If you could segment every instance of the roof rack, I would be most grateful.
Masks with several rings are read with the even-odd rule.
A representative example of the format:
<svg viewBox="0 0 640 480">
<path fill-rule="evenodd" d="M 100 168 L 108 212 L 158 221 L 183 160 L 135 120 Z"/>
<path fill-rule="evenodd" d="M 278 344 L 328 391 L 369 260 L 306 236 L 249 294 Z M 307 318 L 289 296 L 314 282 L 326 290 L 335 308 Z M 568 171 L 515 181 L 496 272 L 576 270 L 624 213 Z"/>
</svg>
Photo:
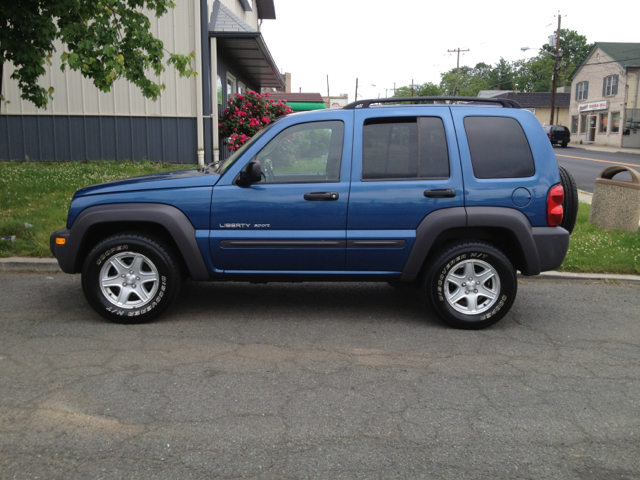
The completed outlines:
<svg viewBox="0 0 640 480">
<path fill-rule="evenodd" d="M 459 101 L 479 103 L 493 103 L 502 105 L 505 108 L 521 108 L 520 104 L 514 100 L 503 98 L 481 97 L 469 97 L 447 96 L 426 96 L 422 97 L 398 97 L 378 99 L 369 99 L 356 101 L 347 105 L 342 109 L 369 108 L 371 104 L 387 103 L 412 102 L 437 101 Z"/>
</svg>

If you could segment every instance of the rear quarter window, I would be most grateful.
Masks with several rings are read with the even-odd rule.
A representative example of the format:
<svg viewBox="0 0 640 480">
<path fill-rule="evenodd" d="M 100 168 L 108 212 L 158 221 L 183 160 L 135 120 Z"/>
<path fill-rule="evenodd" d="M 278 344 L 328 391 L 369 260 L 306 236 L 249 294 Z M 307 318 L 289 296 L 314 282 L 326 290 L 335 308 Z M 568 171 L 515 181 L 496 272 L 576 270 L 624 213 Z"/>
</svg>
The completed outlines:
<svg viewBox="0 0 640 480">
<path fill-rule="evenodd" d="M 535 174 L 535 167 L 529 143 L 519 122 L 513 118 L 505 117 L 479 117 L 465 117 L 464 122 L 469 147 L 472 165 L 475 177 L 480 179 L 503 178 L 517 178 L 530 177 Z"/>
</svg>

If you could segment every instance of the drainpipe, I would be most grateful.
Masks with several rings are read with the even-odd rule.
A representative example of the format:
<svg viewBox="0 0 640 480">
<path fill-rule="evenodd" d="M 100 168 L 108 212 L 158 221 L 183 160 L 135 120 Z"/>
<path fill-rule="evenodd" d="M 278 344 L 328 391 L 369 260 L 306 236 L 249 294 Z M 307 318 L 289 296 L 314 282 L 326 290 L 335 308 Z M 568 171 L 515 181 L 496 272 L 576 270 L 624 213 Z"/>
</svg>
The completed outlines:
<svg viewBox="0 0 640 480">
<path fill-rule="evenodd" d="M 204 149 L 203 109 L 203 88 L 201 79 L 195 76 L 194 80 L 196 85 L 196 111 L 197 133 L 197 152 L 198 164 L 200 167 L 204 167 L 204 158 L 205 154 Z M 195 42 L 196 66 L 198 72 L 203 72 L 202 49 L 200 8 L 194 6 Z"/>
<path fill-rule="evenodd" d="M 218 126 L 219 120 L 218 113 L 217 80 L 218 76 L 217 65 L 217 39 L 214 37 L 210 39 L 210 59 L 211 79 L 212 88 L 215 88 L 212 100 L 213 107 L 211 112 L 212 124 L 212 133 L 213 155 L 213 163 L 217 165 L 219 162 L 219 130 Z"/>
<path fill-rule="evenodd" d="M 640 84 L 640 71 L 637 70 L 635 73 L 636 73 L 636 83 L 635 92 L 634 105 L 632 118 L 632 122 L 636 122 L 636 115 L 638 99 L 638 91 Z"/>
</svg>

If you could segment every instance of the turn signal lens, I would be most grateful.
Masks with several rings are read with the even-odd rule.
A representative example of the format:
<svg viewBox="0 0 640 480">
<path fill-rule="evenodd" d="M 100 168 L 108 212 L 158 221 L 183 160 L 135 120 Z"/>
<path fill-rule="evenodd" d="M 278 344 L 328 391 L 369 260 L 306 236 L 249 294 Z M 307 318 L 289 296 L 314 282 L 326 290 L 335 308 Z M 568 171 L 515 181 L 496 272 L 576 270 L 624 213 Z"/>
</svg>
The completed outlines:
<svg viewBox="0 0 640 480">
<path fill-rule="evenodd" d="M 562 222 L 563 216 L 563 208 L 562 204 L 564 200 L 564 191 L 562 185 L 555 185 L 549 192 L 547 202 L 547 222 L 549 226 L 557 226 Z"/>
<path fill-rule="evenodd" d="M 66 238 L 58 237 L 56 239 L 56 244 L 59 245 L 64 245 L 66 242 Z"/>
</svg>

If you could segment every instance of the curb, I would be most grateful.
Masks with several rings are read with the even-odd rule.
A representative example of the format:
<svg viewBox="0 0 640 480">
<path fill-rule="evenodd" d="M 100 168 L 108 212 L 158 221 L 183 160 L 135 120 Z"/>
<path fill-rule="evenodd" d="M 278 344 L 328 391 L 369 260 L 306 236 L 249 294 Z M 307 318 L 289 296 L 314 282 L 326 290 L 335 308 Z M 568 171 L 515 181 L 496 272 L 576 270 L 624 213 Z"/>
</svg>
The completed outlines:
<svg viewBox="0 0 640 480">
<path fill-rule="evenodd" d="M 23 271 L 46 272 L 62 272 L 55 258 L 35 258 L 13 257 L 9 257 L 5 258 L 0 258 L 0 272 L 9 271 Z"/>
<path fill-rule="evenodd" d="M 518 279 L 535 281 L 544 280 L 582 281 L 614 281 L 622 283 L 636 283 L 640 284 L 640 275 L 607 274 L 605 273 L 581 273 L 565 272 L 551 271 L 549 272 L 543 272 L 535 276 L 525 276 L 519 273 L 518 274 Z"/>
<path fill-rule="evenodd" d="M 563 280 L 586 281 L 615 281 L 625 283 L 640 283 L 640 275 L 626 275 L 595 273 L 578 273 L 550 271 L 552 272 L 543 272 L 536 276 L 524 276 L 518 272 L 518 278 L 524 280 Z M 0 259 L 0 272 L 62 272 L 56 259 L 52 258 L 37 258 L 9 257 Z"/>
</svg>

